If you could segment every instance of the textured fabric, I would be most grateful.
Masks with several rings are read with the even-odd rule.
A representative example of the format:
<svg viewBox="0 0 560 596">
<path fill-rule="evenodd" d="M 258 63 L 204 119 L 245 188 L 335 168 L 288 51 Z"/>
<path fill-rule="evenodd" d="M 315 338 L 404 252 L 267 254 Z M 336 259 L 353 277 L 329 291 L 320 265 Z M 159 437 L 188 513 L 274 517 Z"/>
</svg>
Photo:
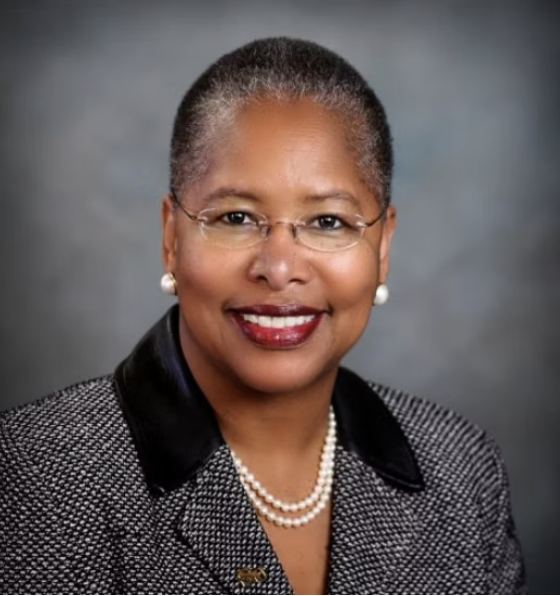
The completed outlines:
<svg viewBox="0 0 560 596">
<path fill-rule="evenodd" d="M 193 479 L 180 488 L 158 497 L 149 494 L 128 429 L 118 406 L 111 376 L 65 389 L 38 402 L 3 414 L 1 422 L 0 586 L 4 594 L 37 593 L 174 594 L 291 594 L 291 588 L 239 483 L 226 446 L 221 446 Z M 375 386 L 398 419 L 416 452 L 427 487 L 419 493 L 407 493 L 391 487 L 354 455 L 340 448 L 337 453 L 329 582 L 329 594 L 524 594 L 520 555 L 512 524 L 504 466 L 493 443 L 479 430 L 448 411 L 416 398 Z M 234 575 L 238 567 L 266 567 L 269 581 L 243 588 Z"/>
<path fill-rule="evenodd" d="M 138 345 L 116 374 L 81 383 L 0 415 L 0 587 L 2 594 L 292 594 L 291 586 L 240 483 L 229 452 L 206 401 L 192 379 L 178 347 L 175 310 L 171 310 Z M 329 594 L 525 594 L 523 566 L 510 510 L 507 477 L 497 448 L 484 432 L 455 414 L 428 401 L 372 384 L 341 368 L 332 397 L 339 421 L 340 441 L 336 452 L 328 586 Z M 243 586 L 235 575 L 240 568 L 265 568 L 268 580 Z"/>
</svg>

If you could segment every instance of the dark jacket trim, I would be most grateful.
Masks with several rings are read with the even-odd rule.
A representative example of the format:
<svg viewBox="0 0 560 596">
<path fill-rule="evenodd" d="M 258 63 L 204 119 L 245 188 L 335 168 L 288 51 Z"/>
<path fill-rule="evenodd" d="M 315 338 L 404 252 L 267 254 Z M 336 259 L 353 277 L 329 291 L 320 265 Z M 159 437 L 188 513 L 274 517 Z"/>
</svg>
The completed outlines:
<svg viewBox="0 0 560 596">
<path fill-rule="evenodd" d="M 128 358 L 118 366 L 115 372 L 116 389 L 125 418 L 130 428 L 148 484 L 157 492 L 178 488 L 209 459 L 218 448 L 224 443 L 213 410 L 196 383 L 183 356 L 178 337 L 178 307 L 176 304 L 140 341 Z M 414 491 L 423 489 L 424 485 L 414 454 L 399 424 L 381 399 L 364 380 L 346 369 L 340 367 L 333 396 L 341 443 L 346 449 L 355 453 L 389 483 L 399 488 Z"/>
</svg>

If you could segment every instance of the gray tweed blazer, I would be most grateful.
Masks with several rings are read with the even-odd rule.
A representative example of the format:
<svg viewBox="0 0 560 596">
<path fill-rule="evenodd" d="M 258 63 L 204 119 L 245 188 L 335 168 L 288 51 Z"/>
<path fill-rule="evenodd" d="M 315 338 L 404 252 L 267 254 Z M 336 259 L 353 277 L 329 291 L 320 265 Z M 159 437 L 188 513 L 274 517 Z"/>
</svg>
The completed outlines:
<svg viewBox="0 0 560 596">
<path fill-rule="evenodd" d="M 0 590 L 6 594 L 292 594 L 291 587 L 239 481 L 210 406 L 198 388 L 180 352 L 176 331 L 178 314 L 175 306 L 153 327 L 113 375 L 84 382 L 0 415 Z M 506 475 L 498 450 L 485 433 L 453 413 L 432 403 L 364 381 L 349 371 L 340 369 L 333 397 L 340 438 L 336 461 L 328 589 L 330 594 L 525 594 L 523 565 L 511 515 Z"/>
</svg>

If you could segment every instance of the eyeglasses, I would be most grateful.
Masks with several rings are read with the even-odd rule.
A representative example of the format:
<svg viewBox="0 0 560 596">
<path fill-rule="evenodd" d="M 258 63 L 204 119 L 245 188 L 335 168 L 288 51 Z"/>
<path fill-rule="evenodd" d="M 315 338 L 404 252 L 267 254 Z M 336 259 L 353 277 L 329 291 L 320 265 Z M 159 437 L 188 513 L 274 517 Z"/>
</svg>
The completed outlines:
<svg viewBox="0 0 560 596">
<path fill-rule="evenodd" d="M 306 212 L 294 220 L 278 219 L 271 223 L 265 215 L 242 208 L 238 210 L 230 205 L 203 209 L 197 214 L 190 213 L 180 202 L 175 195 L 172 195 L 174 205 L 186 214 L 192 222 L 198 224 L 202 236 L 211 243 L 228 248 L 248 248 L 268 239 L 273 226 L 281 224 L 291 227 L 291 232 L 295 241 L 316 251 L 333 252 L 349 249 L 358 244 L 363 236 L 365 229 L 375 225 L 385 214 L 387 205 L 384 205 L 379 215 L 372 221 L 366 222 L 361 215 L 334 211 L 321 211 L 317 210 Z"/>
</svg>

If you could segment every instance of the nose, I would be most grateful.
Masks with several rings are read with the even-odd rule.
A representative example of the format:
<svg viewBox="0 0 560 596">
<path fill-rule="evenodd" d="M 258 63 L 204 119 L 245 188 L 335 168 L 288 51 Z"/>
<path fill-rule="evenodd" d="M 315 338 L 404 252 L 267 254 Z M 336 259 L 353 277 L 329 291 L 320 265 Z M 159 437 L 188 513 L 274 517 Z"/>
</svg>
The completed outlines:
<svg viewBox="0 0 560 596">
<path fill-rule="evenodd" d="M 311 272 L 307 256 L 307 249 L 296 241 L 296 231 L 294 226 L 289 222 L 278 221 L 269 226 L 266 236 L 255 248 L 255 252 L 248 270 L 249 278 L 253 281 L 266 282 L 271 290 L 278 291 L 286 289 L 291 283 L 305 283 L 309 280 Z"/>
</svg>

